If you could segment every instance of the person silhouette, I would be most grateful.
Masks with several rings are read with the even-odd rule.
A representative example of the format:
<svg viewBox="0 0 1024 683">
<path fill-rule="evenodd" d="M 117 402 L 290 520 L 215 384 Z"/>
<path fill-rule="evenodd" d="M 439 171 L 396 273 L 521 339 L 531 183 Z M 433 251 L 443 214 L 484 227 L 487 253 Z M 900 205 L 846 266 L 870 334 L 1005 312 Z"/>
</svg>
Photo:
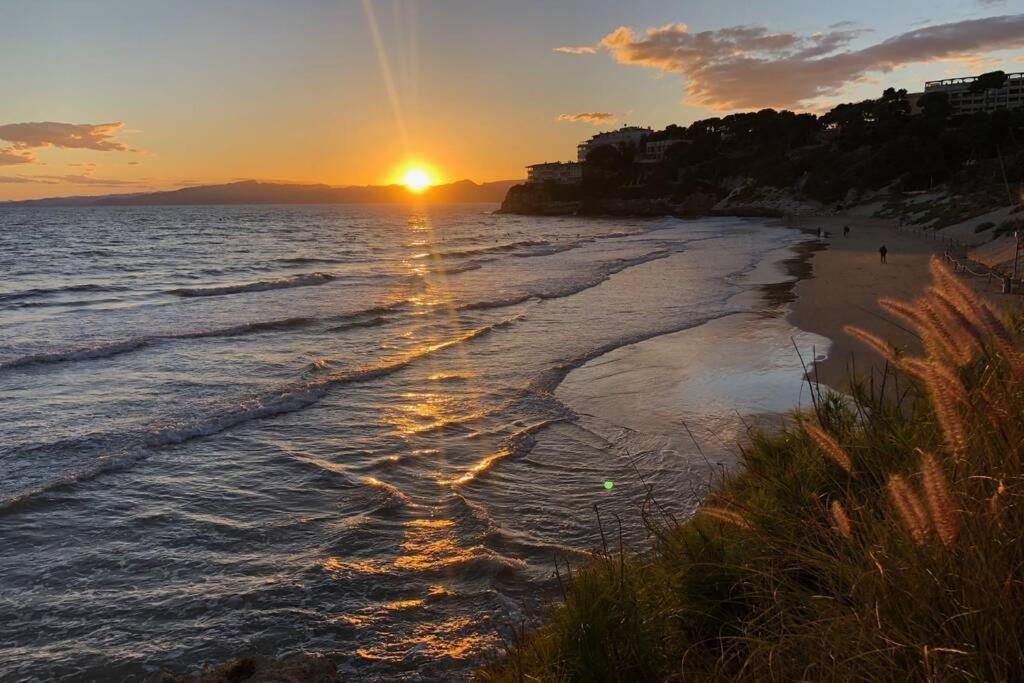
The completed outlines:
<svg viewBox="0 0 1024 683">
<path fill-rule="evenodd" d="M 844 225 L 843 232 L 844 237 L 848 237 L 849 233 L 850 233 L 850 229 L 848 225 Z"/>
<path fill-rule="evenodd" d="M 883 264 L 887 263 L 886 259 L 888 250 L 884 243 L 879 249 L 880 258 L 880 262 Z"/>
</svg>

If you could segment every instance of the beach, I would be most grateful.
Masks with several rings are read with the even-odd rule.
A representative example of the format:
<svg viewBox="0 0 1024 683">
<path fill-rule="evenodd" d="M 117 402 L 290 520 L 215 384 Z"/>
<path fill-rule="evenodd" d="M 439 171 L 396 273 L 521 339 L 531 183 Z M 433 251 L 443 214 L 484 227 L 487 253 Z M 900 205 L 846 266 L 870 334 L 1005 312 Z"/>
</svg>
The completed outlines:
<svg viewBox="0 0 1024 683">
<path fill-rule="evenodd" d="M 816 362 L 811 375 L 820 383 L 839 390 L 848 388 L 851 371 L 862 374 L 880 361 L 875 354 L 842 331 L 845 325 L 861 327 L 901 347 L 916 349 L 918 339 L 881 310 L 877 299 L 884 297 L 906 300 L 914 298 L 929 284 L 928 263 L 932 253 L 942 253 L 942 245 L 913 233 L 898 232 L 893 221 L 869 218 L 837 216 L 818 218 L 806 218 L 791 222 L 794 228 L 813 229 L 820 227 L 831 236 L 822 240 L 824 248 L 814 254 L 811 261 L 811 275 L 799 281 L 794 288 L 795 300 L 787 317 L 796 327 L 822 335 L 832 340 L 827 357 Z M 879 249 L 884 244 L 888 251 L 885 265 L 880 262 Z M 851 227 L 849 235 L 843 236 L 843 225 Z"/>
<path fill-rule="evenodd" d="M 759 284 L 761 302 L 747 306 L 757 310 L 711 321 L 699 327 L 665 335 L 613 350 L 571 372 L 557 390 L 557 397 L 590 420 L 643 434 L 648 444 L 671 450 L 692 448 L 695 441 L 710 458 L 704 476 L 735 463 L 735 445 L 751 425 L 774 427 L 780 415 L 810 407 L 810 383 L 842 392 L 850 389 L 850 377 L 881 373 L 882 359 L 842 330 L 847 325 L 861 327 L 912 353 L 919 353 L 919 339 L 879 306 L 880 297 L 908 300 L 918 297 L 931 282 L 928 266 L 931 255 L 945 252 L 945 243 L 913 231 L 898 231 L 895 221 L 854 215 L 798 217 L 785 220 L 788 227 L 807 233 L 808 239 L 765 261 L 759 272 L 748 275 L 748 284 Z M 984 296 L 997 303 L 1000 296 L 995 282 L 970 278 L 965 280 Z M 883 265 L 878 249 L 884 244 L 888 251 Z M 692 431 L 693 424 L 701 425 L 699 434 Z"/>
<path fill-rule="evenodd" d="M 496 650 L 504 625 L 534 618 L 557 593 L 552 558 L 583 562 L 606 543 L 611 523 L 623 548 L 640 549 L 648 542 L 643 512 L 651 490 L 665 515 L 686 520 L 724 472 L 736 472 L 752 426 L 774 429 L 791 410 L 811 407 L 806 368 L 824 384 L 842 390 L 846 363 L 866 368 L 871 360 L 840 332 L 850 322 L 891 337 L 875 305 L 877 296 L 912 297 L 926 285 L 928 256 L 935 244 L 874 221 L 830 219 L 785 227 L 776 220 L 717 217 L 701 219 L 525 218 L 468 206 L 411 210 L 400 207 L 95 208 L 72 215 L 81 230 L 67 231 L 65 211 L 7 212 L 11 278 L 0 299 L 11 336 L 0 350 L 0 390 L 12 397 L 1 456 L 11 474 L 0 486 L 1 539 L 11 550 L 1 570 L 5 590 L 24 592 L 23 618 L 0 629 L 17 650 L 0 669 L 0 677 L 124 678 L 160 668 L 184 672 L 254 651 L 280 655 L 300 651 L 335 657 L 348 680 L 432 678 L 471 670 L 477 657 Z M 182 618 L 157 623 L 153 597 Z M 115 245 L 98 252 L 89 245 L 99 234 Z M 890 263 L 878 264 L 877 246 L 886 242 Z M 174 574 L 150 573 L 153 566 L 174 566 Z"/>
<path fill-rule="evenodd" d="M 797 283 L 794 288 L 795 300 L 787 317 L 798 328 L 827 337 L 832 341 L 827 357 L 817 362 L 812 370 L 814 379 L 823 384 L 841 391 L 849 387 L 851 372 L 864 377 L 872 366 L 878 366 L 880 359 L 862 344 L 843 332 L 843 326 L 850 325 L 862 328 L 912 352 L 919 351 L 919 340 L 892 316 L 885 313 L 878 303 L 879 298 L 886 297 L 905 301 L 918 297 L 931 281 L 927 266 L 932 255 L 942 256 L 947 248 L 944 241 L 919 232 L 898 230 L 894 221 L 856 216 L 828 216 L 793 220 L 788 224 L 805 230 L 820 227 L 831 236 L 822 240 L 825 248 L 815 252 L 810 262 L 811 274 Z M 1005 295 L 1001 295 L 998 281 L 983 278 L 965 277 L 964 281 L 993 304 L 1000 304 Z M 888 251 L 885 265 L 880 262 L 879 248 L 884 244 Z M 850 226 L 850 235 L 843 237 L 843 226 Z"/>
</svg>

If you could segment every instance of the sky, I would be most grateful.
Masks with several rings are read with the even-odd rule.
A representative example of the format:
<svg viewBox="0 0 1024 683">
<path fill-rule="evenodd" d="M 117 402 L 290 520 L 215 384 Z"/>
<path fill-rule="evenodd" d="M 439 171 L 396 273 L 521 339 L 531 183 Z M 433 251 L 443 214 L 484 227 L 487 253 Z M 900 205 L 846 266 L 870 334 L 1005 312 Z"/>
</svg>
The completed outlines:
<svg viewBox="0 0 1024 683">
<path fill-rule="evenodd" d="M 925 80 L 1000 70 L 1024 72 L 1024 0 L 862 0 L 856 3 L 736 0 L 291 0 L 0 0 L 0 200 L 152 190 L 247 179 L 353 185 L 393 183 L 410 164 L 427 167 L 436 181 L 517 179 L 529 163 L 574 159 L 577 141 L 624 124 L 664 127 L 733 112 L 769 107 L 818 112 L 835 103 L 874 97 L 889 85 L 919 92 Z"/>
</svg>

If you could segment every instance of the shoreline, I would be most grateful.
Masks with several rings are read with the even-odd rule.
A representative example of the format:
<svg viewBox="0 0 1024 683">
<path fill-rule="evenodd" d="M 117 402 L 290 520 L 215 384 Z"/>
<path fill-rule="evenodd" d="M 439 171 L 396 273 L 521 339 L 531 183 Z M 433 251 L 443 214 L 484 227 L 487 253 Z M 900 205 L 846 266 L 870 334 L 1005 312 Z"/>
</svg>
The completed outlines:
<svg viewBox="0 0 1024 683">
<path fill-rule="evenodd" d="M 811 406 L 803 368 L 829 341 L 815 331 L 799 328 L 788 319 L 798 283 L 812 274 L 811 258 L 824 246 L 811 239 L 795 242 L 768 253 L 746 276 L 746 288 L 735 295 L 749 302 L 742 310 L 604 351 L 569 369 L 554 388 L 556 397 L 580 415 L 590 431 L 606 435 L 620 430 L 644 446 L 636 450 L 673 453 L 675 466 L 685 466 L 694 478 L 694 489 L 684 507 L 692 513 L 710 482 L 737 463 L 732 447 L 754 425 L 775 429 L 786 414 Z"/>
<path fill-rule="evenodd" d="M 848 215 L 788 218 L 785 222 L 786 227 L 815 232 L 820 227 L 832 236 L 813 241 L 819 245 L 808 257 L 808 270 L 793 287 L 794 299 L 787 314 L 787 320 L 797 328 L 826 337 L 831 341 L 825 358 L 817 360 L 809 370 L 815 380 L 828 387 L 841 391 L 849 390 L 851 376 L 858 375 L 866 379 L 881 372 L 880 357 L 842 331 L 845 325 L 860 327 L 914 353 L 919 350 L 919 339 L 896 322 L 878 304 L 878 298 L 885 297 L 908 301 L 917 298 L 932 281 L 927 267 L 932 254 L 942 254 L 943 243 L 926 239 L 916 232 L 898 231 L 894 220 Z M 993 299 L 996 293 L 976 283 L 968 283 L 988 298 Z M 886 264 L 880 263 L 879 247 L 884 244 L 888 250 Z M 850 236 L 843 237 L 843 226 L 850 226 Z"/>
</svg>

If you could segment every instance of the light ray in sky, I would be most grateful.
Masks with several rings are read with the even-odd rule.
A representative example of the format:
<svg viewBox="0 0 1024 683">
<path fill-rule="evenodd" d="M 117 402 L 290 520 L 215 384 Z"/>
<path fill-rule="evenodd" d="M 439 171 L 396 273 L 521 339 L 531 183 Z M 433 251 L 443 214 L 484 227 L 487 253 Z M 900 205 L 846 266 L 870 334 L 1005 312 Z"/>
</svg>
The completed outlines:
<svg viewBox="0 0 1024 683">
<path fill-rule="evenodd" d="M 379 27 L 372 4 L 372 0 L 363 0 L 364 10 L 377 55 L 383 81 L 388 95 L 397 127 L 405 149 L 409 150 L 409 138 L 402 110 L 400 97 L 395 85 L 393 74 L 388 57 L 380 32 Z"/>
</svg>

